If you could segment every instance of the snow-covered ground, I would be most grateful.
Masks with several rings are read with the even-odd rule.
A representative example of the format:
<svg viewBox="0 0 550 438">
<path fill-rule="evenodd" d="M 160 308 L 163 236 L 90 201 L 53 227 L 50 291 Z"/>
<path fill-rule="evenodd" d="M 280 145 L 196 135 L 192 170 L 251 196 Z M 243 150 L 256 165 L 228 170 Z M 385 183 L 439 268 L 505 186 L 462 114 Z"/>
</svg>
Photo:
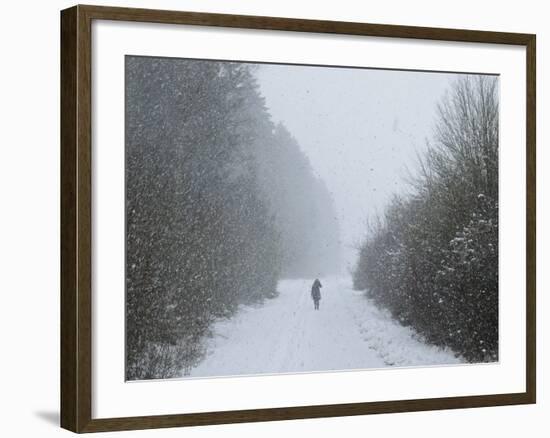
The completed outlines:
<svg viewBox="0 0 550 438">
<path fill-rule="evenodd" d="M 323 285 L 320 310 L 315 311 L 310 295 L 312 280 L 283 280 L 279 284 L 280 295 L 257 306 L 243 306 L 234 317 L 218 321 L 213 328 L 214 336 L 208 340 L 207 354 L 203 361 L 191 371 L 190 377 L 286 373 L 373 368 L 392 366 L 412 366 L 461 363 L 450 350 L 445 351 L 422 342 L 414 331 L 395 322 L 388 313 L 380 310 L 360 292 L 352 290 L 350 278 L 320 278 Z"/>
</svg>

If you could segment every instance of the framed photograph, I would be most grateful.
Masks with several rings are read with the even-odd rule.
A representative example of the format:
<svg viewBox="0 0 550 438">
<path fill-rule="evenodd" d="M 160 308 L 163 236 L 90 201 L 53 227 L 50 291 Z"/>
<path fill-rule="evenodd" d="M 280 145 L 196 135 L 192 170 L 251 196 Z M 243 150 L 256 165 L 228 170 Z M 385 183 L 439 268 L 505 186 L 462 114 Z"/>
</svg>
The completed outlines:
<svg viewBox="0 0 550 438">
<path fill-rule="evenodd" d="M 76 6 L 61 12 L 61 426 L 76 433 L 535 403 L 535 35 L 406 26 L 88 6 Z"/>
</svg>

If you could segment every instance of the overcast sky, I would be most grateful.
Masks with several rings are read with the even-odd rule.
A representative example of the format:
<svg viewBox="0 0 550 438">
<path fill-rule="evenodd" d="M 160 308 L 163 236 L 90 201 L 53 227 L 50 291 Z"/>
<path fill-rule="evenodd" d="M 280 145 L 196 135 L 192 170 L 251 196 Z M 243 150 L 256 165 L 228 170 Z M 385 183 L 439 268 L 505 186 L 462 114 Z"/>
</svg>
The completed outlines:
<svg viewBox="0 0 550 438">
<path fill-rule="evenodd" d="M 339 221 L 346 266 L 355 262 L 355 252 L 352 248 L 365 234 L 366 219 L 377 212 L 382 212 L 392 193 L 406 191 L 406 185 L 403 180 L 406 168 L 414 169 L 416 161 L 416 153 L 423 150 L 432 133 L 436 105 L 457 75 L 445 73 L 437 73 L 279 65 L 262 65 L 257 72 L 261 89 L 274 121 L 282 121 L 295 138 L 310 161 L 315 173 L 324 180 L 334 199 Z"/>
</svg>

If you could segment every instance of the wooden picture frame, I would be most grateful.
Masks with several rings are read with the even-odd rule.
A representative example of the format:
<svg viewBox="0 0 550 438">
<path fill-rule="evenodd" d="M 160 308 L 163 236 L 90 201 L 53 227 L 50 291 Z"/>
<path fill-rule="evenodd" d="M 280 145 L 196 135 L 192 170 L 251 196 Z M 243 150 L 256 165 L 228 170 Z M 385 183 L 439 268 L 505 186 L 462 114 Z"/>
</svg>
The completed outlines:
<svg viewBox="0 0 550 438">
<path fill-rule="evenodd" d="M 80 5 L 61 11 L 61 427 L 76 432 L 91 432 L 312 418 L 523 404 L 536 403 L 536 293 L 535 284 L 536 262 L 535 234 L 536 226 L 536 172 L 535 139 L 536 81 L 535 77 L 536 35 L 526 34 L 328 21 L 283 18 L 88 6 Z M 104 20 L 288 31 L 393 38 L 400 38 L 523 46 L 526 50 L 526 165 L 526 313 L 526 388 L 525 392 L 451 397 L 258 409 L 113 418 L 92 418 L 92 147 L 92 95 L 91 82 L 92 60 L 92 24 L 93 20 Z"/>
</svg>

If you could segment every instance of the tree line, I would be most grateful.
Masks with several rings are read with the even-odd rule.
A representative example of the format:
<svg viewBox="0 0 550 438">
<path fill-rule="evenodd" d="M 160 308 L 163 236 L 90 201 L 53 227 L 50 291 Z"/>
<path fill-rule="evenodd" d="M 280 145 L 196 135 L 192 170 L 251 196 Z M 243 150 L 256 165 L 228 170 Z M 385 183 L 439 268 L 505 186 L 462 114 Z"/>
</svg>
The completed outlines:
<svg viewBox="0 0 550 438">
<path fill-rule="evenodd" d="M 307 160 L 286 128 L 272 121 L 257 83 L 254 64 L 127 56 L 126 61 L 126 321 L 126 378 L 130 380 L 174 377 L 189 371 L 203 357 L 203 342 L 216 318 L 231 316 L 240 306 L 277 295 L 277 281 L 284 276 L 309 274 L 312 268 L 306 260 L 312 245 L 323 238 L 318 258 L 332 261 L 323 267 L 326 271 L 336 269 L 337 255 L 329 250 L 337 246 L 338 232 L 332 200 L 324 184 L 315 177 Z"/>
<path fill-rule="evenodd" d="M 354 286 L 385 307 L 403 324 L 412 327 L 430 343 L 451 348 L 470 362 L 498 361 L 498 142 L 499 126 L 498 79 L 492 76 L 465 75 L 456 81 L 437 107 L 434 138 L 419 160 L 419 170 L 411 180 L 410 192 L 405 195 L 395 195 L 381 217 L 370 222 L 364 242 L 360 245 L 358 262 L 353 274 Z"/>
</svg>

